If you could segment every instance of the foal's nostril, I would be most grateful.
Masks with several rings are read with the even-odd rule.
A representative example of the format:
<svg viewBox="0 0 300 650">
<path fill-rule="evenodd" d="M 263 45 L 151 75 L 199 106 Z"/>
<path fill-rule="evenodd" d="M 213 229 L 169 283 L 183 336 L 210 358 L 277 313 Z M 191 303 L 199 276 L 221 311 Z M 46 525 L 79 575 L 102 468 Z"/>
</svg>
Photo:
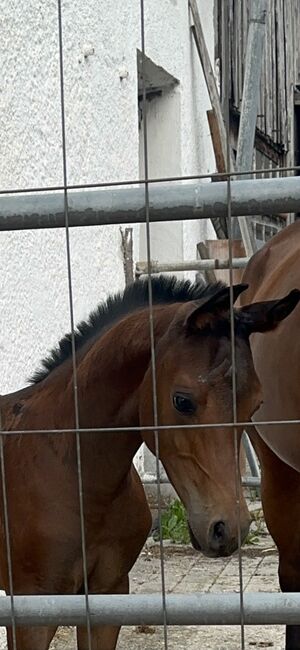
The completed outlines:
<svg viewBox="0 0 300 650">
<path fill-rule="evenodd" d="M 226 535 L 225 524 L 223 521 L 218 521 L 213 525 L 212 532 L 212 539 L 215 545 L 220 546 L 224 544 Z"/>
</svg>

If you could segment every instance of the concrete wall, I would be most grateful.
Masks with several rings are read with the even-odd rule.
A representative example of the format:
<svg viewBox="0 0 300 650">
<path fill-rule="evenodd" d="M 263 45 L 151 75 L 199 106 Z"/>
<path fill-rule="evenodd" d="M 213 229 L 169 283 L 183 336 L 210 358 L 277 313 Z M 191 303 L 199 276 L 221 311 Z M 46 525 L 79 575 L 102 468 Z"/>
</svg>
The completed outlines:
<svg viewBox="0 0 300 650">
<path fill-rule="evenodd" d="M 63 22 L 68 182 L 73 183 L 115 181 L 143 176 L 141 140 L 138 125 L 137 83 L 137 48 L 141 48 L 139 0 L 106 2 L 95 0 L 86 3 L 64 0 L 63 4 Z M 1 44 L 2 78 L 0 97 L 1 158 L 0 163 L 0 185 L 2 189 L 48 186 L 63 183 L 58 45 L 57 30 L 57 2 L 52 0 L 26 0 L 25 4 L 12 0 L 4 0 L 1 8 L 2 32 Z M 0 343 L 1 375 L 0 392 L 5 392 L 22 387 L 45 353 L 70 326 L 65 240 L 65 232 L 49 231 L 0 233 L 1 320 Z M 186 0 L 145 0 L 145 35 L 147 56 L 180 81 L 175 89 L 149 103 L 150 163 L 152 175 L 207 173 L 215 168 L 206 115 L 209 101 L 198 57 L 190 36 L 188 5 Z M 83 319 L 95 305 L 106 297 L 108 291 L 114 291 L 124 286 L 124 277 L 119 226 L 78 229 L 71 230 L 71 246 L 75 320 Z M 172 225 L 173 240 L 168 225 L 158 226 L 153 236 L 154 258 L 186 259 L 195 257 L 197 240 L 214 237 L 211 223 L 188 222 Z M 213 58 L 213 0 L 200 0 L 199 6 L 210 53 Z M 134 255 L 137 260 L 145 251 L 144 233 L 137 225 L 134 229 Z"/>
</svg>

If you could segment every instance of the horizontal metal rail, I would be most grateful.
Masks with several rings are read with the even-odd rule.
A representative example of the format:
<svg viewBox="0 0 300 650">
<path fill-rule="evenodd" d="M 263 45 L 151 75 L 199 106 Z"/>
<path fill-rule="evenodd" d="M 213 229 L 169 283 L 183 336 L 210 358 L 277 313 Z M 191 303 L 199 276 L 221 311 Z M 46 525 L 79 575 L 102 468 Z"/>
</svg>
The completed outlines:
<svg viewBox="0 0 300 650">
<path fill-rule="evenodd" d="M 245 487 L 256 488 L 260 488 L 261 484 L 259 476 L 246 476 L 242 477 L 242 485 Z M 157 480 L 155 476 L 148 475 L 141 478 L 143 484 L 146 485 L 152 485 L 157 484 Z M 160 484 L 166 484 L 171 485 L 171 484 L 168 478 L 161 477 L 160 482 Z"/>
<path fill-rule="evenodd" d="M 166 596 L 167 625 L 239 625 L 241 617 L 240 606 L 240 597 L 238 593 L 204 594 L 196 592 L 192 594 L 172 594 Z M 162 598 L 161 594 L 144 594 L 140 595 L 89 595 L 89 605 L 92 625 L 100 624 L 121 625 L 163 625 L 163 617 Z M 86 605 L 84 596 L 14 596 L 14 609 L 16 624 L 20 626 L 73 625 L 86 625 Z M 244 620 L 246 625 L 291 625 L 300 624 L 300 593 L 263 593 L 244 593 Z M 11 601 L 9 596 L 0 598 L 0 626 L 11 626 Z"/>
<path fill-rule="evenodd" d="M 250 258 L 246 257 L 240 258 L 233 258 L 232 262 L 228 259 L 202 259 L 180 262 L 176 263 L 172 262 L 161 263 L 157 261 L 152 261 L 150 267 L 150 272 L 153 273 L 179 272 L 190 271 L 202 271 L 219 269 L 242 268 L 246 267 Z M 144 275 L 148 273 L 148 264 L 144 261 L 136 262 L 136 275 Z"/>
<path fill-rule="evenodd" d="M 211 183 L 197 181 L 149 185 L 150 220 L 154 222 L 165 221 L 175 221 L 227 216 L 227 182 Z M 145 222 L 145 195 L 144 186 L 113 189 L 68 190 L 69 226 L 80 226 Z M 258 179 L 234 181 L 231 184 L 231 216 L 276 214 L 300 211 L 300 177 L 288 177 L 286 178 Z M 64 193 L 61 191 L 0 195 L 0 231 L 49 228 L 60 228 L 65 226 Z"/>
</svg>

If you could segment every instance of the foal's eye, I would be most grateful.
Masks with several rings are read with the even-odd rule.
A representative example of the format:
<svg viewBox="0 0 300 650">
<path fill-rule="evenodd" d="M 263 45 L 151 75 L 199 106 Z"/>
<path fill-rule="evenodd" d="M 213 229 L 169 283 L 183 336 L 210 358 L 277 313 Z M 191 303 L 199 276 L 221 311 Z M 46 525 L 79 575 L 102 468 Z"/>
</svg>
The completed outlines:
<svg viewBox="0 0 300 650">
<path fill-rule="evenodd" d="M 173 396 L 173 404 L 176 410 L 184 414 L 193 414 L 196 410 L 196 406 L 194 402 L 191 398 L 184 394 L 176 392 Z"/>
</svg>

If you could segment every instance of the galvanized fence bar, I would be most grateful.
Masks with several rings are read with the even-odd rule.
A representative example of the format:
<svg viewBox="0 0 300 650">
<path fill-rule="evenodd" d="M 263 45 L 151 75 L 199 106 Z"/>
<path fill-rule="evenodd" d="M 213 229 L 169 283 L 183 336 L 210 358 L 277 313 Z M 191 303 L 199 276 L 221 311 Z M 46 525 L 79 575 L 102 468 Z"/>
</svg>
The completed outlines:
<svg viewBox="0 0 300 650">
<path fill-rule="evenodd" d="M 227 216 L 227 182 L 212 183 L 194 181 L 189 182 L 149 185 L 149 211 L 151 222 L 187 220 Z M 69 226 L 108 225 L 126 223 L 143 223 L 145 219 L 145 192 L 143 183 L 140 187 L 106 189 L 68 190 Z M 300 203 L 300 177 L 295 177 L 242 180 L 231 182 L 231 216 L 278 214 L 298 211 Z M 61 228 L 65 226 L 64 200 L 64 191 L 54 191 L 4 195 L 0 195 L 0 231 L 52 228 Z"/>
<path fill-rule="evenodd" d="M 167 625 L 240 625 L 240 598 L 238 593 L 206 594 L 196 592 L 192 594 L 166 594 Z M 161 594 L 141 594 L 137 595 L 89 595 L 91 625 L 163 625 L 164 614 L 162 604 Z M 57 626 L 82 625 L 86 624 L 86 610 L 84 595 L 47 596 L 49 595 L 33 596 L 15 596 L 15 617 L 18 626 L 40 626 L 53 625 Z M 252 593 L 244 593 L 244 613 L 246 625 L 268 625 L 299 624 L 300 593 Z M 0 626 L 11 626 L 11 604 L 9 596 L 0 598 Z"/>
</svg>

